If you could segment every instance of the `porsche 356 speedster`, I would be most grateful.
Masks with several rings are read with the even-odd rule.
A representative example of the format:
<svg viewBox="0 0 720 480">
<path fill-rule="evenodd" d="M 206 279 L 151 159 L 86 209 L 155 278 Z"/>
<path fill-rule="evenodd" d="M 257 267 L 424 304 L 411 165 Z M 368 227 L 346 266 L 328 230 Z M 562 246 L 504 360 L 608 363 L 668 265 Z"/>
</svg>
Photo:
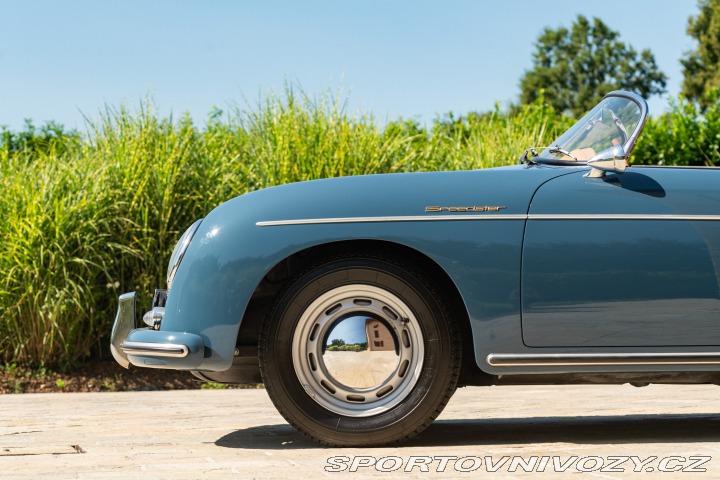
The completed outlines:
<svg viewBox="0 0 720 480">
<path fill-rule="evenodd" d="M 639 137 L 648 113 L 646 102 L 637 95 L 616 90 L 549 146 L 528 148 L 516 166 L 473 171 L 388 174 L 327 179 L 279 186 L 246 194 L 222 204 L 197 221 L 180 238 L 169 262 L 166 289 L 156 291 L 149 311 L 136 323 L 136 293 L 122 294 L 111 338 L 111 352 L 121 365 L 189 371 L 202 380 L 229 383 L 263 382 L 272 401 L 285 419 L 304 434 L 324 444 L 343 446 L 381 445 L 400 441 L 419 433 L 437 417 L 457 387 L 473 385 L 592 383 L 720 383 L 720 169 L 628 166 L 627 159 Z"/>
</svg>

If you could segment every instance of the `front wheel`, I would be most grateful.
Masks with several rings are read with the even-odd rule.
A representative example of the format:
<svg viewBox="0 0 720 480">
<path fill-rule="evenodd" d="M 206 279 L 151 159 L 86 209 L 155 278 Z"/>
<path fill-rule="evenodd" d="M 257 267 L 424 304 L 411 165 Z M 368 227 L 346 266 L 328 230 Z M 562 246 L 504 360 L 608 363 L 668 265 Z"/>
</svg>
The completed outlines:
<svg viewBox="0 0 720 480">
<path fill-rule="evenodd" d="M 396 260 L 374 255 L 356 255 L 330 261 L 315 267 L 295 278 L 274 302 L 264 323 L 259 346 L 261 371 L 270 398 L 283 416 L 302 433 L 323 444 L 341 446 L 363 446 L 388 444 L 412 437 L 429 425 L 444 407 L 456 388 L 460 367 L 460 343 L 447 312 L 448 308 L 433 284 Z"/>
</svg>

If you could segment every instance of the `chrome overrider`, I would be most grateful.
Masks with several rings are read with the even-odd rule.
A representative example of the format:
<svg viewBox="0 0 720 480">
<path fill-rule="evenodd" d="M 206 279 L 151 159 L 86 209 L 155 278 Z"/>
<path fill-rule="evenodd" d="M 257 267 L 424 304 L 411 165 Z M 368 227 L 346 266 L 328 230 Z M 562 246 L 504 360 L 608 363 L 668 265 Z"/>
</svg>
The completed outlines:
<svg viewBox="0 0 720 480">
<path fill-rule="evenodd" d="M 193 370 L 201 363 L 204 357 L 205 347 L 203 340 L 200 336 L 190 333 L 162 331 L 158 322 L 148 328 L 137 328 L 136 317 L 136 292 L 131 292 L 120 295 L 118 309 L 111 335 L 111 352 L 116 361 L 127 369 L 130 365 L 160 368 L 169 368 L 183 370 Z M 150 313 L 158 313 L 165 308 L 154 305 Z M 158 301 L 156 293 L 154 303 Z"/>
</svg>

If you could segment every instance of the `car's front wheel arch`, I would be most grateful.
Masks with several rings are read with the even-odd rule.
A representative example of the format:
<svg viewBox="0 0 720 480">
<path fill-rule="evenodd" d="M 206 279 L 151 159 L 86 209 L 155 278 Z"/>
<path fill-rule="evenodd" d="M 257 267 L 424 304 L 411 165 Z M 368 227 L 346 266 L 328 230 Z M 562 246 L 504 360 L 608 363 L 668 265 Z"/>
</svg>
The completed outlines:
<svg viewBox="0 0 720 480">
<path fill-rule="evenodd" d="M 316 245 L 297 252 L 276 263 L 273 267 L 257 286 L 240 322 L 237 344 L 243 351 L 257 346 L 263 320 L 274 299 L 289 280 L 310 266 L 336 257 L 343 252 L 369 252 L 397 259 L 432 278 L 442 292 L 451 312 L 451 318 L 462 339 L 463 356 L 459 386 L 470 385 L 492 385 L 493 377 L 479 370 L 474 354 L 473 338 L 467 309 L 459 290 L 446 271 L 435 261 L 424 253 L 406 245 L 382 240 L 347 240 Z"/>
</svg>

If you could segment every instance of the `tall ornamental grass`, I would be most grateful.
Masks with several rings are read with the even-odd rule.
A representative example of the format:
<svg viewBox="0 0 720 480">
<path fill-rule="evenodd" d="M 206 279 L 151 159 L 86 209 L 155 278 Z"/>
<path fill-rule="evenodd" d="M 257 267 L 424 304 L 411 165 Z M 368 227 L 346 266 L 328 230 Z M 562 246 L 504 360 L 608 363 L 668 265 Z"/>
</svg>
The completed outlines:
<svg viewBox="0 0 720 480">
<path fill-rule="evenodd" d="M 0 147 L 0 361 L 37 365 L 67 366 L 89 358 L 108 355 L 107 341 L 119 293 L 134 290 L 144 295 L 138 308 L 146 308 L 154 288 L 163 286 L 168 257 L 180 233 L 196 219 L 232 196 L 278 184 L 335 176 L 394 172 L 469 169 L 513 164 L 525 147 L 546 144 L 572 122 L 558 115 L 540 101 L 507 115 L 497 109 L 484 115 L 439 119 L 428 129 L 411 120 L 398 120 L 381 127 L 370 114 L 349 114 L 343 100 L 328 94 L 316 99 L 288 87 L 283 96 L 269 96 L 256 105 L 227 112 L 215 111 L 202 129 L 186 118 L 160 117 L 148 101 L 135 110 L 108 108 L 88 123 L 84 134 L 53 128 L 17 135 L 3 129 Z"/>
</svg>

